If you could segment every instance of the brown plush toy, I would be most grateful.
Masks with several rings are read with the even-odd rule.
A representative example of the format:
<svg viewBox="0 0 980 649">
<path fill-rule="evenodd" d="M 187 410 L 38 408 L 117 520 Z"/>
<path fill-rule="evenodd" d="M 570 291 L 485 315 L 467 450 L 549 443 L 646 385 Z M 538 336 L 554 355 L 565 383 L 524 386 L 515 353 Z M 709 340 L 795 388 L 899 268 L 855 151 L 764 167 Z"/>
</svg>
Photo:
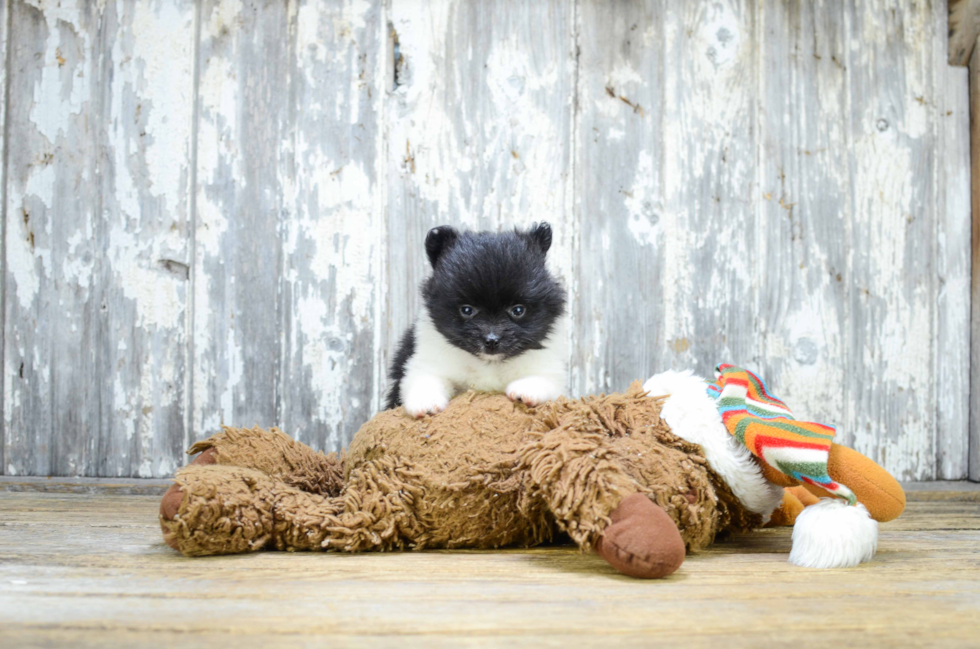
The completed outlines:
<svg viewBox="0 0 980 649">
<path fill-rule="evenodd" d="M 229 428 L 189 449 L 199 457 L 175 475 L 175 484 L 162 499 L 160 519 L 166 543 L 188 556 L 247 552 L 263 549 L 356 551 L 437 548 L 488 548 L 541 545 L 564 532 L 584 550 L 594 549 L 615 568 L 627 575 L 646 578 L 668 576 L 682 564 L 686 551 L 697 552 L 723 531 L 745 531 L 763 526 L 774 511 L 774 521 L 790 524 L 803 505 L 763 476 L 762 468 L 721 429 L 712 443 L 694 443 L 661 415 L 664 408 L 684 395 L 651 396 L 636 382 L 626 393 L 554 401 L 533 409 L 500 395 L 469 392 L 454 399 L 443 413 L 421 419 L 409 417 L 402 408 L 379 413 L 358 431 L 345 455 L 318 453 L 277 430 Z M 904 505 L 904 496 L 892 477 L 873 464 L 857 467 L 862 476 L 870 476 L 858 497 L 876 503 L 878 520 L 896 516 Z M 851 470 L 855 460 L 871 461 L 847 454 L 842 465 Z"/>
</svg>

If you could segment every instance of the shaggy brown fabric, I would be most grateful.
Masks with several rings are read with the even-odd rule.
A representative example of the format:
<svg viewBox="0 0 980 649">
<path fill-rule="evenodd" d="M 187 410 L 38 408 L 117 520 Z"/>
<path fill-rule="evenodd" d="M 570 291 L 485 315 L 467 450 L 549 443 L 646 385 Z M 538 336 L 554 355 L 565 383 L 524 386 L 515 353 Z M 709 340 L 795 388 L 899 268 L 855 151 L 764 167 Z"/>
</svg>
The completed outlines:
<svg viewBox="0 0 980 649">
<path fill-rule="evenodd" d="M 469 392 L 454 399 L 443 413 L 418 420 L 408 416 L 402 408 L 379 413 L 356 433 L 345 458 L 317 453 L 277 431 L 230 429 L 192 447 L 191 452 L 215 449 L 216 466 L 188 466 L 174 477 L 183 497 L 177 512 L 160 523 L 183 554 L 196 555 L 251 551 L 266 547 L 288 550 L 332 549 L 345 551 L 464 547 L 477 548 L 541 544 L 564 530 L 584 549 L 591 549 L 610 523 L 610 514 L 628 495 L 642 493 L 662 508 L 678 528 L 684 544 L 692 551 L 704 547 L 723 529 L 743 530 L 761 525 L 761 518 L 744 510 L 721 480 L 710 471 L 698 447 L 675 436 L 659 416 L 662 399 L 647 397 L 637 382 L 626 393 L 557 401 L 532 409 L 503 395 Z"/>
<path fill-rule="evenodd" d="M 314 451 L 305 445 L 294 440 L 275 427 L 267 431 L 257 427 L 250 429 L 223 426 L 223 431 L 205 440 L 196 443 L 188 450 L 188 454 L 207 453 L 210 449 L 214 454 L 214 463 L 221 465 L 246 467 L 255 469 L 304 491 L 326 495 L 338 495 L 343 487 L 343 456 L 336 453 L 325 454 Z"/>
<path fill-rule="evenodd" d="M 161 522 L 173 520 L 177 514 L 183 499 L 183 495 L 178 484 L 173 484 L 168 489 L 161 501 L 160 512 L 161 527 L 164 537 L 164 541 L 174 549 L 179 549 L 176 539 L 173 535 L 168 533 L 168 528 Z M 212 465 L 216 463 L 216 449 L 212 448 L 208 448 L 202 452 L 192 461 L 191 465 Z"/>
</svg>

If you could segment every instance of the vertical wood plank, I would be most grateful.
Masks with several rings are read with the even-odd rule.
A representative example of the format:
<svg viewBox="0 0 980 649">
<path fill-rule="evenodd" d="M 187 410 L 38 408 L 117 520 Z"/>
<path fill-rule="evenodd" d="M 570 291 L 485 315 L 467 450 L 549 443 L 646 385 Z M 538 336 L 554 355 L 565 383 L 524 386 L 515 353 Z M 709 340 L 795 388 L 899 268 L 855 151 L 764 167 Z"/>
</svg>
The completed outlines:
<svg viewBox="0 0 980 649">
<path fill-rule="evenodd" d="M 848 341 L 849 364 L 847 377 L 849 414 L 844 440 L 894 473 L 899 479 L 916 480 L 935 478 L 937 434 L 934 372 L 935 261 L 933 248 L 936 229 L 934 182 L 936 141 L 933 128 L 936 94 L 931 48 L 937 27 L 931 8 L 909 0 L 895 0 L 850 6 L 846 15 L 851 45 L 845 65 L 849 76 L 852 225 L 849 256 Z"/>
<path fill-rule="evenodd" d="M 9 99 L 7 91 L 8 36 L 9 2 L 1 2 L 0 7 L 0 216 L 0 265 L 0 336 L 5 330 L 4 321 L 6 313 L 4 306 L 5 299 L 6 248 L 5 244 L 6 216 L 7 138 L 6 110 Z M 5 474 L 5 451 L 4 434 L 0 432 L 0 476 Z M 6 423 L 4 393 L 0 385 L 0 421 Z M 4 345 L 0 340 L 0 368 L 5 368 L 4 357 Z"/>
<path fill-rule="evenodd" d="M 278 170 L 284 179 L 283 264 L 280 288 L 282 349 L 281 422 L 290 434 L 318 449 L 339 450 L 347 446 L 355 431 L 378 410 L 380 385 L 384 372 L 380 350 L 381 309 L 384 299 L 384 258 L 386 226 L 383 209 L 383 125 L 381 121 L 387 69 L 387 33 L 382 2 L 320 2 L 305 0 L 290 6 L 290 91 L 281 101 L 288 102 L 284 126 L 284 148 Z"/>
<path fill-rule="evenodd" d="M 101 217 L 100 188 L 104 72 L 100 58 L 100 16 L 95 4 L 69 2 L 39 6 L 18 0 L 12 3 L 10 57 L 8 132 L 14 134 L 19 145 L 7 151 L 4 395 L 5 473 L 16 475 L 94 475 L 100 420 L 100 392 L 105 369 L 98 354 L 99 334 L 106 312 L 101 288 L 102 250 L 106 234 Z"/>
<path fill-rule="evenodd" d="M 195 22 L 195 2 L 118 0 L 105 6 L 100 55 L 105 65 L 104 147 L 99 163 L 102 179 L 101 216 L 104 230 L 102 275 L 104 312 L 97 351 L 101 359 L 101 421 L 95 471 L 101 476 L 166 477 L 184 463 L 186 340 L 185 332 L 190 260 L 189 246 Z"/>
<path fill-rule="evenodd" d="M 759 206 L 760 270 L 759 333 L 763 359 L 760 368 L 777 394 L 791 405 L 798 416 L 839 426 L 842 435 L 846 435 L 845 378 L 847 363 L 845 340 L 847 264 L 850 216 L 847 132 L 847 81 L 844 65 L 848 40 L 838 3 L 821 1 L 810 3 L 761 2 L 760 23 L 760 107 L 759 192 L 753 199 Z"/>
<path fill-rule="evenodd" d="M 294 436 L 320 449 L 339 450 L 377 407 L 380 380 L 378 347 L 385 224 L 382 217 L 383 193 L 379 187 L 382 144 L 381 112 L 386 44 L 381 2 L 297 3 L 258 2 L 242 4 L 226 0 L 203 5 L 200 53 L 200 101 L 195 269 L 193 437 L 211 435 L 221 423 L 283 425 Z"/>
<path fill-rule="evenodd" d="M 948 0 L 948 13 L 944 9 L 941 3 L 937 3 L 939 11 L 944 15 L 938 17 L 942 23 L 948 23 L 948 54 L 947 58 L 949 65 L 958 66 L 965 66 L 970 61 L 975 43 L 980 32 L 980 0 Z M 947 34 L 947 29 L 942 31 Z"/>
<path fill-rule="evenodd" d="M 553 0 L 518 5 L 500 0 L 474 3 L 458 0 L 391 4 L 391 46 L 396 49 L 396 67 L 387 108 L 388 238 L 388 294 L 385 349 L 391 352 L 401 334 L 418 312 L 418 286 L 428 269 L 422 242 L 429 228 L 446 223 L 470 229 L 498 230 L 549 220 L 555 233 L 549 262 L 568 287 L 572 285 L 571 266 L 572 233 L 569 227 L 570 142 L 575 66 L 573 1 Z"/>
<path fill-rule="evenodd" d="M 193 33 L 193 5 L 112 3 L 103 6 L 68 3 L 38 8 L 18 1 L 14 6 L 15 33 L 10 126 L 19 144 L 10 150 L 7 200 L 7 285 L 16 288 L 5 295 L 5 401 L 12 406 L 5 413 L 8 472 L 36 474 L 164 476 L 172 472 L 183 440 L 184 310 L 187 275 L 186 227 L 189 171 Z"/>
<path fill-rule="evenodd" d="M 279 332 L 280 278 L 284 262 L 280 234 L 285 210 L 284 183 L 280 169 L 289 139 L 285 129 L 290 93 L 290 46 L 288 6 L 281 2 L 214 0 L 202 3 L 199 64 L 196 212 L 195 216 L 192 434 L 195 439 L 214 434 L 222 423 L 245 425 L 278 423 L 280 407 L 278 389 L 281 379 L 281 344 Z"/>
<path fill-rule="evenodd" d="M 971 251 L 971 373 L 969 406 L 970 412 L 969 443 L 969 480 L 980 481 L 980 47 L 974 47 L 969 69 L 970 123 L 972 240 Z"/>
<path fill-rule="evenodd" d="M 663 128 L 664 138 L 663 179 L 665 185 L 663 287 L 663 367 L 690 368 L 705 376 L 712 376 L 715 364 L 729 360 L 753 367 L 759 360 L 755 287 L 760 281 L 756 207 L 758 192 L 756 153 L 757 40 L 755 3 L 728 0 L 721 2 L 668 3 L 665 15 Z"/>
<path fill-rule="evenodd" d="M 671 364 L 665 353 L 665 273 L 666 250 L 664 165 L 668 163 L 664 143 L 664 77 L 665 73 L 664 12 L 668 3 L 644 0 L 619 3 L 613 12 L 605 2 L 586 0 L 578 5 L 579 59 L 575 151 L 574 226 L 576 230 L 572 380 L 574 392 L 584 394 L 622 390 L 633 380 L 645 378 Z M 689 248 L 677 253 L 690 254 Z"/>
<path fill-rule="evenodd" d="M 969 433 L 970 355 L 963 351 L 970 348 L 970 259 L 971 255 L 969 105 L 968 69 L 949 66 L 945 40 L 947 14 L 941 2 L 934 5 L 936 36 L 933 40 L 933 64 L 935 71 L 935 107 L 933 117 L 936 135 L 935 156 L 937 162 L 934 184 L 936 227 L 933 237 L 936 258 L 935 311 L 935 360 L 936 458 L 935 479 L 960 480 L 967 478 L 969 471 Z"/>
</svg>

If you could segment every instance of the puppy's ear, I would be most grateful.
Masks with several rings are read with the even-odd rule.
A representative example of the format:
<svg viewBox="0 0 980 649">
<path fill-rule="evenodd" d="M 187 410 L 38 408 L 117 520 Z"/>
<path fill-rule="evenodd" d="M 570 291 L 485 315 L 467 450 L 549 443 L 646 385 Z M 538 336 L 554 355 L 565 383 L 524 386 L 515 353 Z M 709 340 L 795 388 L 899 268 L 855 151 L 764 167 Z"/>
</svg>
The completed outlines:
<svg viewBox="0 0 980 649">
<path fill-rule="evenodd" d="M 426 252 L 431 264 L 434 268 L 440 256 L 447 250 L 452 247 L 458 238 L 458 234 L 456 230 L 450 226 L 438 226 L 430 230 L 426 237 L 425 244 Z"/>
<path fill-rule="evenodd" d="M 547 253 L 551 246 L 552 242 L 552 230 L 550 225 L 546 222 L 534 223 L 528 231 L 526 235 L 531 243 L 535 245 L 540 249 L 542 253 Z"/>
</svg>

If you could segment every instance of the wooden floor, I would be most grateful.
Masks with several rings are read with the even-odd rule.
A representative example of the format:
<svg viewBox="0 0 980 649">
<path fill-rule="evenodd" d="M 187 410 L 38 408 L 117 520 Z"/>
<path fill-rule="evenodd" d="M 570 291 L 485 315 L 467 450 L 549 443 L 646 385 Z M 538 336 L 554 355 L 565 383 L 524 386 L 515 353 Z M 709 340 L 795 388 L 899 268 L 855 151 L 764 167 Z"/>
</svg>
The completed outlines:
<svg viewBox="0 0 980 649">
<path fill-rule="evenodd" d="M 443 552 L 357 555 L 268 553 L 187 560 L 162 544 L 156 521 L 156 495 L 0 492 L 0 646 L 220 646 L 228 648 L 291 646 L 397 646 L 543 645 L 548 646 L 753 645 L 789 641 L 805 645 L 980 646 L 980 492 L 922 492 L 901 519 L 882 526 L 877 559 L 854 569 L 830 571 L 803 570 L 786 563 L 791 530 L 765 530 L 729 541 L 688 559 L 678 573 L 664 581 L 644 582 L 619 576 L 600 559 L 567 547 L 491 552 Z"/>
</svg>

